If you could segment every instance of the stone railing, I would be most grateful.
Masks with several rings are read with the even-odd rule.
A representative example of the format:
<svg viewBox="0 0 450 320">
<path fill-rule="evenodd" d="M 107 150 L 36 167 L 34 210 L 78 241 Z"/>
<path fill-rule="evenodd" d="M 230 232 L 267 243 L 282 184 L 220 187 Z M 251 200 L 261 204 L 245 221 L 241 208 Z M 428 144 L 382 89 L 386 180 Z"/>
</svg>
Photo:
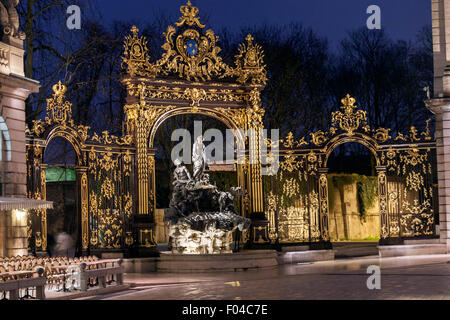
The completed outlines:
<svg viewBox="0 0 450 320">
<path fill-rule="evenodd" d="M 110 278 L 109 283 L 116 282 L 118 286 L 123 284 L 123 278 L 124 268 L 122 265 L 122 259 L 111 259 L 107 260 L 102 260 L 95 262 L 84 262 L 80 264 L 80 291 L 87 291 L 88 287 L 89 287 L 92 280 L 97 280 L 100 287 L 105 288 L 107 283 L 107 279 Z M 109 263 L 111 266 L 107 267 Z"/>
<path fill-rule="evenodd" d="M 9 280 L 0 282 L 0 292 L 4 292 L 4 298 L 6 298 L 6 292 L 9 292 L 9 300 L 17 300 L 20 298 L 19 294 L 20 290 L 27 290 L 27 293 L 25 297 L 29 296 L 28 293 L 29 288 L 35 288 L 36 292 L 36 299 L 45 299 L 45 287 L 47 278 L 44 275 L 44 268 L 37 268 L 36 273 L 31 271 L 24 271 L 12 272 L 7 275 L 13 278 L 18 278 L 15 280 Z M 37 273 L 38 277 L 32 277 Z"/>
<path fill-rule="evenodd" d="M 115 282 L 119 285 L 123 285 L 123 277 L 124 269 L 121 259 L 107 259 L 101 260 L 94 256 L 75 258 L 60 257 L 52 258 L 37 258 L 30 256 L 19 256 L 10 258 L 0 258 L 0 292 L 6 300 L 6 292 L 9 292 L 10 299 L 23 299 L 30 298 L 45 299 L 45 289 L 60 292 L 66 292 L 74 290 L 79 290 L 86 291 L 88 287 L 93 287 L 97 286 L 104 287 L 108 284 Z M 36 296 L 34 297 L 28 294 L 29 288 L 36 288 Z M 26 289 L 26 295 L 19 296 L 20 289 Z"/>
</svg>

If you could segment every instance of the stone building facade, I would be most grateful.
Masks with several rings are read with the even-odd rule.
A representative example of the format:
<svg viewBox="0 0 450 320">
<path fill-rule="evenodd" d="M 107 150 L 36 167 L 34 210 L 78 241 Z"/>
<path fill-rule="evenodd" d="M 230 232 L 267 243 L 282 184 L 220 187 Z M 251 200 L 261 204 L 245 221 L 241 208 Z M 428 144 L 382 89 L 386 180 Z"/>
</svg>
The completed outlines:
<svg viewBox="0 0 450 320">
<path fill-rule="evenodd" d="M 24 77 L 24 54 L 23 41 L 25 37 L 24 33 L 19 30 L 19 19 L 13 1 L 0 1 L 0 24 L 0 137 L 0 256 L 10 256 L 27 254 L 27 217 L 26 210 L 32 207 L 31 202 L 26 199 L 26 172 L 25 119 L 25 101 L 31 93 L 38 92 L 39 88 L 39 82 Z"/>
<path fill-rule="evenodd" d="M 433 49 L 434 59 L 434 97 L 426 102 L 428 107 L 436 115 L 436 131 L 438 178 L 439 194 L 440 241 L 442 244 L 446 244 L 447 248 L 447 252 L 450 252 L 450 0 L 431 0 L 432 16 Z"/>
</svg>

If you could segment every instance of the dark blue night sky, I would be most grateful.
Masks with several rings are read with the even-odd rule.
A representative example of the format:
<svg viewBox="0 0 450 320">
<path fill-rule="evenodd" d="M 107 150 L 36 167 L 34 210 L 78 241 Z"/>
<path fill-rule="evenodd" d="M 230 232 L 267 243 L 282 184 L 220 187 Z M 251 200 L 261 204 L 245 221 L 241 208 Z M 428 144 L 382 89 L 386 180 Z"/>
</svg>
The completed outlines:
<svg viewBox="0 0 450 320">
<path fill-rule="evenodd" d="M 381 6 L 382 27 L 395 39 L 412 40 L 420 29 L 425 25 L 431 25 L 431 0 L 274 0 L 191 0 L 192 4 L 199 7 L 201 16 L 207 16 L 209 20 L 208 28 L 219 29 L 226 28 L 230 31 L 237 31 L 240 27 L 256 25 L 260 23 L 281 24 L 292 22 L 300 22 L 304 25 L 310 27 L 321 36 L 327 37 L 334 48 L 347 32 L 365 25 L 368 16 L 365 11 L 369 5 L 375 4 Z M 146 21 L 153 18 L 159 12 L 164 12 L 175 20 L 180 16 L 179 9 L 180 5 L 185 4 L 188 0 L 99 0 L 100 4 L 105 4 L 101 9 L 105 22 L 120 20 Z"/>
</svg>

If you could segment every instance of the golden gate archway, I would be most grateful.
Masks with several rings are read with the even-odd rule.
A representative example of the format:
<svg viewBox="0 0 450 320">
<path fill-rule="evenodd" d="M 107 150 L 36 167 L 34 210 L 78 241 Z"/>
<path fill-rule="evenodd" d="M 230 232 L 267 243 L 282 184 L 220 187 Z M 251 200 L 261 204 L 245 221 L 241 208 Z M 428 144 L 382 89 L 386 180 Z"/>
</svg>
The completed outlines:
<svg viewBox="0 0 450 320">
<path fill-rule="evenodd" d="M 126 133 L 121 137 L 116 137 L 105 131 L 99 135 L 85 126 L 74 123 L 71 116 L 71 103 L 65 100 L 66 87 L 60 83 L 54 87 L 54 96 L 47 101 L 47 117 L 43 120 L 37 120 L 27 132 L 28 193 L 30 197 L 45 199 L 45 167 L 42 163 L 42 155 L 51 139 L 56 136 L 66 139 L 73 145 L 77 155 L 77 211 L 81 219 L 83 252 L 93 253 L 118 251 L 133 256 L 157 254 L 156 243 L 154 239 L 156 195 L 154 137 L 159 126 L 170 117 L 181 114 L 200 114 L 212 117 L 224 123 L 229 129 L 234 129 L 238 146 L 246 151 L 244 163 L 237 163 L 238 181 L 246 193 L 241 204 L 241 214 L 251 218 L 258 216 L 245 240 L 256 238 L 259 243 L 270 243 L 266 236 L 267 222 L 264 218 L 264 212 L 259 138 L 263 128 L 263 111 L 260 95 L 267 81 L 262 48 L 255 43 L 251 35 L 246 36 L 245 43 L 240 45 L 233 66 L 225 64 L 219 54 L 218 38 L 211 29 L 207 30 L 198 17 L 198 9 L 189 2 L 180 8 L 181 16 L 176 23 L 166 28 L 163 56 L 152 62 L 145 37 L 141 36 L 137 27 L 132 27 L 131 32 L 125 39 L 124 47 L 123 66 L 126 71 L 121 81 L 127 90 L 127 103 L 124 107 Z M 46 250 L 46 211 L 38 211 L 30 225 L 29 238 L 38 239 L 38 250 Z M 247 131 L 251 133 L 247 137 L 242 133 Z"/>
<path fill-rule="evenodd" d="M 390 134 L 391 129 L 370 127 L 367 122 L 366 112 L 355 106 L 356 100 L 348 94 L 342 101 L 341 111 L 336 111 L 331 114 L 332 121 L 328 132 L 319 131 L 313 132 L 298 140 L 290 132 L 285 139 L 277 141 L 267 140 L 268 148 L 279 147 L 280 161 L 280 170 L 271 176 L 264 177 L 264 185 L 266 213 L 269 218 L 269 236 L 273 243 L 290 245 L 302 243 L 309 244 L 311 248 L 331 248 L 328 230 L 328 158 L 336 147 L 343 144 L 353 142 L 361 144 L 368 148 L 375 158 L 378 183 L 380 221 L 380 244 L 399 244 L 409 238 L 436 238 L 435 219 L 438 213 L 434 166 L 435 142 L 430 135 L 429 125 L 431 120 L 426 121 L 426 130 L 420 133 L 413 125 L 407 135 L 399 132 L 394 136 Z"/>
</svg>

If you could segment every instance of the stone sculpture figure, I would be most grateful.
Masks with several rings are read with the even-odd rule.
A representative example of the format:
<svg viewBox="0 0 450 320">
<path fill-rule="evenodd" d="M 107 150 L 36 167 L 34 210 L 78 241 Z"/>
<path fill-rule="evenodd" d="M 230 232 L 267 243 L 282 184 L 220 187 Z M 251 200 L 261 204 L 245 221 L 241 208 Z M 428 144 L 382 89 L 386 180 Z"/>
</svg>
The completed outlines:
<svg viewBox="0 0 450 320">
<path fill-rule="evenodd" d="M 3 33 L 10 36 L 22 39 L 25 39 L 25 33 L 19 31 L 19 18 L 16 7 L 20 0 L 0 0 L 0 23 Z"/>
<path fill-rule="evenodd" d="M 205 147 L 203 143 L 203 138 L 200 134 L 200 137 L 199 135 L 194 143 L 192 152 L 193 172 L 193 177 L 195 181 L 195 182 L 199 182 L 205 169 L 206 163 L 205 151 Z"/>
<path fill-rule="evenodd" d="M 188 183 L 191 179 L 191 178 L 190 174 L 186 167 L 182 165 L 181 160 L 177 159 L 173 162 L 176 167 L 174 171 L 174 178 L 173 185 L 175 186 L 182 185 Z"/>
<path fill-rule="evenodd" d="M 234 207 L 234 200 L 235 200 L 237 196 L 241 196 L 243 195 L 242 188 L 240 187 L 232 187 L 229 192 L 217 192 L 219 193 L 218 197 L 219 207 L 219 211 L 221 212 L 224 210 L 228 210 L 231 208 L 229 207 Z"/>
</svg>

